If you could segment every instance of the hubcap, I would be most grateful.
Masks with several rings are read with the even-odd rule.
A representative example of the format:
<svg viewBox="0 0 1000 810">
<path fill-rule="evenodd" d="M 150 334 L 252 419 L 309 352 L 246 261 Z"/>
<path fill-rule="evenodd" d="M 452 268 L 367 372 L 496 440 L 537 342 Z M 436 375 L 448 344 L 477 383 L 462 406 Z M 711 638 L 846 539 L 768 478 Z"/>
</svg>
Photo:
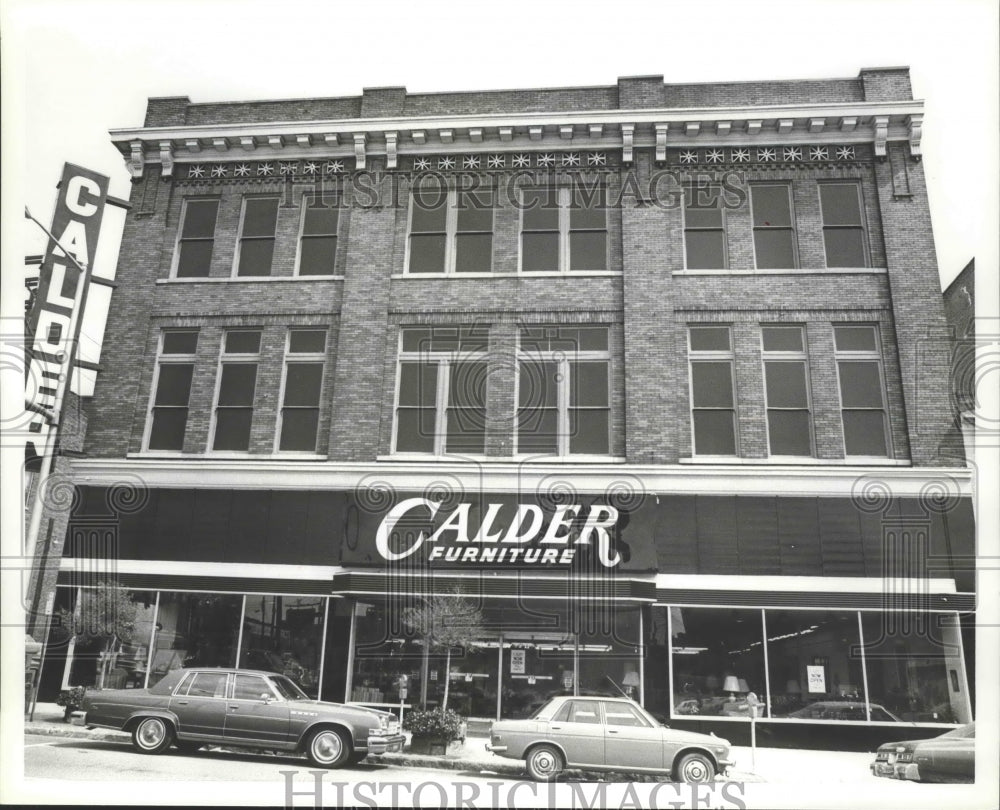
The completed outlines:
<svg viewBox="0 0 1000 810">
<path fill-rule="evenodd" d="M 147 748 L 153 748 L 160 744 L 164 738 L 165 730 L 162 722 L 154 720 L 150 720 L 144 722 L 140 727 L 138 736 L 141 744 Z"/>
<path fill-rule="evenodd" d="M 703 763 L 697 760 L 686 763 L 684 770 L 684 776 L 687 781 L 704 781 L 707 777 L 707 771 Z"/>
<path fill-rule="evenodd" d="M 331 762 L 335 760 L 340 756 L 342 749 L 342 744 L 339 736 L 331 732 L 327 732 L 319 735 L 314 739 L 312 746 L 313 752 L 317 759 L 327 762 Z"/>
<path fill-rule="evenodd" d="M 545 750 L 536 751 L 532 756 L 532 764 L 535 771 L 540 774 L 545 775 L 550 775 L 557 771 L 557 762 L 552 752 Z"/>
</svg>

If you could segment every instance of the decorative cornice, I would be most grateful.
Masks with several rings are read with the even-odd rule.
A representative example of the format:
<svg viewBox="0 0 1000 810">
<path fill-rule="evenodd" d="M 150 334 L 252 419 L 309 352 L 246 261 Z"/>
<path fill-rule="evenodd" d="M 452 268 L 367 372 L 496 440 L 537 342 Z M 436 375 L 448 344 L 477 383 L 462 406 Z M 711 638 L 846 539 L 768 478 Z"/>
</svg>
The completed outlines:
<svg viewBox="0 0 1000 810">
<path fill-rule="evenodd" d="M 922 125 L 923 117 L 921 114 L 913 114 L 908 117 L 907 122 L 909 126 L 909 137 L 910 151 L 912 159 L 916 161 L 920 161 L 922 157 L 921 148 Z"/>
<path fill-rule="evenodd" d="M 873 121 L 875 150 L 875 156 L 880 160 L 884 161 L 886 158 L 886 147 L 888 135 L 889 116 L 876 116 Z"/>
</svg>

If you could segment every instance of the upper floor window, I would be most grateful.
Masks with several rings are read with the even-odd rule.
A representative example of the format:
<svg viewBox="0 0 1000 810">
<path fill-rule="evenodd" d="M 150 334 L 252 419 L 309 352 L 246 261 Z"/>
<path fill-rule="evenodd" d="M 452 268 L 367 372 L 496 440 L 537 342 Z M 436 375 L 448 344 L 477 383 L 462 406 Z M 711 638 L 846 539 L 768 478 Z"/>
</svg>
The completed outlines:
<svg viewBox="0 0 1000 810">
<path fill-rule="evenodd" d="M 322 329 L 292 329 L 288 331 L 281 399 L 278 451 L 316 452 L 327 333 Z"/>
<path fill-rule="evenodd" d="M 604 185 L 582 186 L 525 188 L 521 192 L 521 270 L 525 272 L 563 272 L 602 271 L 608 269 L 607 207 Z"/>
<path fill-rule="evenodd" d="M 610 359 L 607 327 L 564 327 L 526 327 L 521 330 L 519 343 L 516 439 L 516 452 L 520 454 L 575 455 L 607 455 L 610 451 Z"/>
<path fill-rule="evenodd" d="M 321 198 L 310 195 L 303 195 L 300 228 L 298 266 L 298 276 L 331 275 L 335 274 L 335 263 L 338 237 L 339 211 L 336 205 L 324 204 Z"/>
<path fill-rule="evenodd" d="M 220 451 L 249 451 L 250 436 L 260 350 L 261 334 L 260 330 L 247 330 L 236 329 L 225 331 L 216 394 L 212 434 L 212 449 Z"/>
<path fill-rule="evenodd" d="M 218 199 L 188 199 L 184 202 L 175 260 L 174 276 L 180 278 L 209 276 L 219 204 Z"/>
<path fill-rule="evenodd" d="M 755 260 L 757 269 L 787 269 L 797 267 L 795 239 L 795 229 L 790 196 L 789 185 L 753 184 L 751 188 L 751 198 Z"/>
<path fill-rule="evenodd" d="M 166 330 L 161 334 L 154 390 L 148 424 L 147 450 L 157 450 L 182 451 L 189 411 L 189 404 L 198 338 L 198 330 Z"/>
<path fill-rule="evenodd" d="M 720 188 L 715 186 L 690 186 L 685 189 L 684 224 L 685 250 L 685 265 L 687 269 L 725 269 L 728 265 L 726 230 L 726 213 Z"/>
<path fill-rule="evenodd" d="M 733 376 L 734 364 L 730 327 L 725 325 L 689 326 L 689 361 L 690 365 L 692 422 L 695 454 L 733 456 L 737 454 L 736 417 Z"/>
<path fill-rule="evenodd" d="M 407 268 L 409 273 L 459 273 L 490 272 L 492 267 L 494 196 L 491 190 L 461 190 L 446 188 L 431 178 L 423 178 L 411 194 L 410 227 Z"/>
<path fill-rule="evenodd" d="M 447 453 L 484 454 L 486 438 L 486 396 L 488 335 L 484 329 L 460 327 L 438 327 L 434 328 L 406 328 L 401 331 L 395 418 L 394 453 L 412 452 L 442 455 Z"/>
<path fill-rule="evenodd" d="M 243 211 L 237 255 L 237 276 L 270 276 L 274 251 L 278 206 L 279 200 L 275 197 L 258 198 L 252 197 L 243 200 Z"/>
<path fill-rule="evenodd" d="M 834 327 L 834 333 L 846 456 L 887 456 L 889 447 L 887 428 L 886 399 L 878 332 L 874 325 L 842 325 Z"/>
<path fill-rule="evenodd" d="M 865 226 L 859 184 L 855 183 L 824 183 L 819 186 L 822 213 L 826 263 L 828 267 L 868 267 Z"/>
<path fill-rule="evenodd" d="M 762 326 L 762 345 L 763 349 L 769 447 L 771 455 L 809 456 L 813 454 L 812 429 L 807 367 L 807 358 L 802 326 Z"/>
</svg>

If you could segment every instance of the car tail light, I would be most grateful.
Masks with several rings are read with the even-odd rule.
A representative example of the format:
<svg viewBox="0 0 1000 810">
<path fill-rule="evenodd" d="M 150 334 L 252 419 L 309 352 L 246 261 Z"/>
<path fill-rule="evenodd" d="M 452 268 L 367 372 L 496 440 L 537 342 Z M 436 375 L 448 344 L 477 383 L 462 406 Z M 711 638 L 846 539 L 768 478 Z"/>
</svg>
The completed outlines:
<svg viewBox="0 0 1000 810">
<path fill-rule="evenodd" d="M 908 762 L 912 761 L 913 756 L 912 752 L 903 752 L 898 755 L 897 762 Z"/>
</svg>

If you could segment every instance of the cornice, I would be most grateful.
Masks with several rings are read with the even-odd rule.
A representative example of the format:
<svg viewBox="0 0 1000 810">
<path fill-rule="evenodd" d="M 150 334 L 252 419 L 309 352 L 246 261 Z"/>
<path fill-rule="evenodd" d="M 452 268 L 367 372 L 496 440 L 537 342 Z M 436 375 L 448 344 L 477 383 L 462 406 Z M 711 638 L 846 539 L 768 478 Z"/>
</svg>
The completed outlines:
<svg viewBox="0 0 1000 810">
<path fill-rule="evenodd" d="M 532 113 L 354 119 L 111 129 L 111 140 L 124 156 L 133 177 L 141 177 L 146 164 L 159 163 L 162 177 L 170 177 L 175 160 L 247 159 L 354 158 L 356 168 L 364 170 L 368 157 L 385 156 L 387 169 L 396 169 L 399 156 L 456 151 L 472 152 L 505 149 L 535 150 L 576 148 L 621 149 L 623 163 L 631 164 L 635 148 L 654 148 L 657 161 L 662 161 L 668 148 L 787 144 L 791 139 L 807 143 L 874 143 L 876 157 L 884 158 L 887 141 L 909 141 L 913 159 L 919 159 L 923 101 L 748 106 L 721 108 L 556 111 Z"/>
</svg>

